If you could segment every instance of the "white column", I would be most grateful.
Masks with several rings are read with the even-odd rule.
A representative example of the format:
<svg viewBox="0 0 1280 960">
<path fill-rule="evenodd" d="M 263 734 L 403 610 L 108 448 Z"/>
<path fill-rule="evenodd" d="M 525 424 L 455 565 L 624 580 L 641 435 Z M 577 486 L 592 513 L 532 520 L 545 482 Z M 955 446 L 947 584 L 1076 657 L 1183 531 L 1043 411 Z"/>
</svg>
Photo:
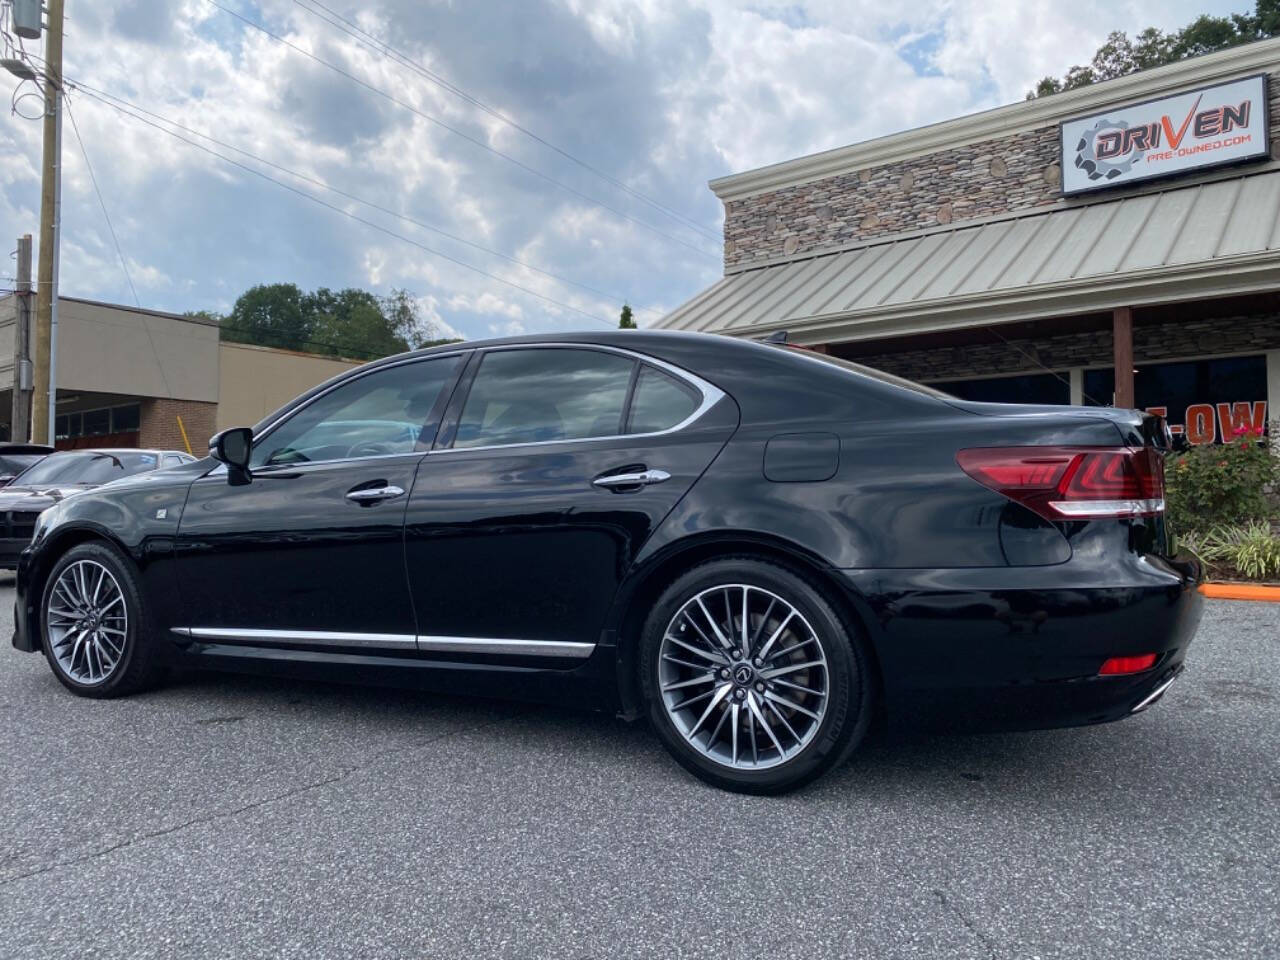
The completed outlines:
<svg viewBox="0 0 1280 960">
<path fill-rule="evenodd" d="M 1069 401 L 1071 405 L 1084 405 L 1083 392 L 1084 372 L 1083 368 L 1071 368 L 1069 371 L 1069 381 L 1070 397 Z"/>
</svg>

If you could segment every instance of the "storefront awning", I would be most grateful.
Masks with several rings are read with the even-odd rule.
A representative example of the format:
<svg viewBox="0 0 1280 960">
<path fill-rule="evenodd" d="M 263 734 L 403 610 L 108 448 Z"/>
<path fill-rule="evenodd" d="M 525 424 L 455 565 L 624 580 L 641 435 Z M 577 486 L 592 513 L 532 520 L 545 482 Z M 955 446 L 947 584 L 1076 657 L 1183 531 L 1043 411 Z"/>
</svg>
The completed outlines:
<svg viewBox="0 0 1280 960">
<path fill-rule="evenodd" d="M 1175 302 L 1280 289 L 1280 170 L 965 226 L 876 241 L 853 249 L 732 273 L 661 320 L 659 327 L 755 337 L 786 329 L 794 342 L 810 343 L 875 338 L 1105 310 L 1117 306 Z"/>
</svg>

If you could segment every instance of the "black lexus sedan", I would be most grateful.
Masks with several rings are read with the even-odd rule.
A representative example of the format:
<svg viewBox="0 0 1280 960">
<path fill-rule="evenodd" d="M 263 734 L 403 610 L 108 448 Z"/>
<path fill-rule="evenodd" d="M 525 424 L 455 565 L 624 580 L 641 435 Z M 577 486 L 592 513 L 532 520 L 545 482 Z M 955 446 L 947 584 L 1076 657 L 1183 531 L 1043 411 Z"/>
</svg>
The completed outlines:
<svg viewBox="0 0 1280 960">
<path fill-rule="evenodd" d="M 185 453 L 169 450 L 105 449 L 76 450 L 42 454 L 9 484 L 0 489 L 0 569 L 14 569 L 21 552 L 31 541 L 38 516 L 51 505 L 70 495 L 144 472 L 194 462 L 195 458 Z"/>
<path fill-rule="evenodd" d="M 158 681 L 171 664 L 418 684 L 437 689 L 550 700 L 647 718 L 676 759 L 697 776 L 728 789 L 776 793 L 812 779 L 850 755 L 879 713 L 890 721 L 933 714 L 949 724 L 1029 728 L 1115 721 L 1150 706 L 1179 675 L 1201 612 L 1196 563 L 1171 554 L 1163 504 L 1164 422 L 1132 410 L 971 403 L 831 357 L 787 346 L 671 332 L 614 331 L 449 345 L 374 362 L 321 385 L 255 425 L 215 436 L 208 459 L 71 497 L 45 511 L 18 568 L 15 646 L 44 653 L 56 677 L 74 693 L 98 698 L 132 693 Z"/>
</svg>

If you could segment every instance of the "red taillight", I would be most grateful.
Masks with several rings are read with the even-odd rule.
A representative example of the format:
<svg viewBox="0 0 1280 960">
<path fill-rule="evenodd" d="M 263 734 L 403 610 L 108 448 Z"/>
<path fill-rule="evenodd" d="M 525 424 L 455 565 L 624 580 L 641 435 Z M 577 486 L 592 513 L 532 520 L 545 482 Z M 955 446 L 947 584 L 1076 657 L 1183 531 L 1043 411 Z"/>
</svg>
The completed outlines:
<svg viewBox="0 0 1280 960">
<path fill-rule="evenodd" d="M 986 486 L 1052 520 L 1152 515 L 1164 511 L 1163 461 L 1155 450 L 1145 447 L 1104 448 L 1027 446 L 996 448 L 973 448 L 960 451 L 955 459 L 964 472 Z"/>
<path fill-rule="evenodd" d="M 1157 658 L 1155 652 L 1137 656 L 1113 657 L 1105 660 L 1098 672 L 1099 676 L 1109 676 L 1139 673 L 1150 669 L 1154 664 Z"/>
</svg>

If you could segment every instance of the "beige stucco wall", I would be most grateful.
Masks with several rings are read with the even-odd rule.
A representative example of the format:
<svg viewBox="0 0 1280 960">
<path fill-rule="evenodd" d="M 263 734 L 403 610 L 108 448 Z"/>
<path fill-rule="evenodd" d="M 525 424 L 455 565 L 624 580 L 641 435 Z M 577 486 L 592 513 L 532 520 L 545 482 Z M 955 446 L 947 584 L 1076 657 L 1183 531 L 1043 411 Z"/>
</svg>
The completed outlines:
<svg viewBox="0 0 1280 960">
<path fill-rule="evenodd" d="M 223 341 L 219 347 L 219 401 L 217 415 L 217 429 L 252 425 L 277 408 L 310 388 L 359 364 L 355 362 L 257 346 Z"/>
<path fill-rule="evenodd" d="M 57 384 L 59 391 L 87 391 L 135 396 L 214 402 L 218 400 L 218 327 L 211 324 L 178 316 L 62 297 L 59 301 L 57 352 Z M 13 386 L 13 366 L 15 298 L 8 296 L 0 306 L 0 390 Z"/>
</svg>

